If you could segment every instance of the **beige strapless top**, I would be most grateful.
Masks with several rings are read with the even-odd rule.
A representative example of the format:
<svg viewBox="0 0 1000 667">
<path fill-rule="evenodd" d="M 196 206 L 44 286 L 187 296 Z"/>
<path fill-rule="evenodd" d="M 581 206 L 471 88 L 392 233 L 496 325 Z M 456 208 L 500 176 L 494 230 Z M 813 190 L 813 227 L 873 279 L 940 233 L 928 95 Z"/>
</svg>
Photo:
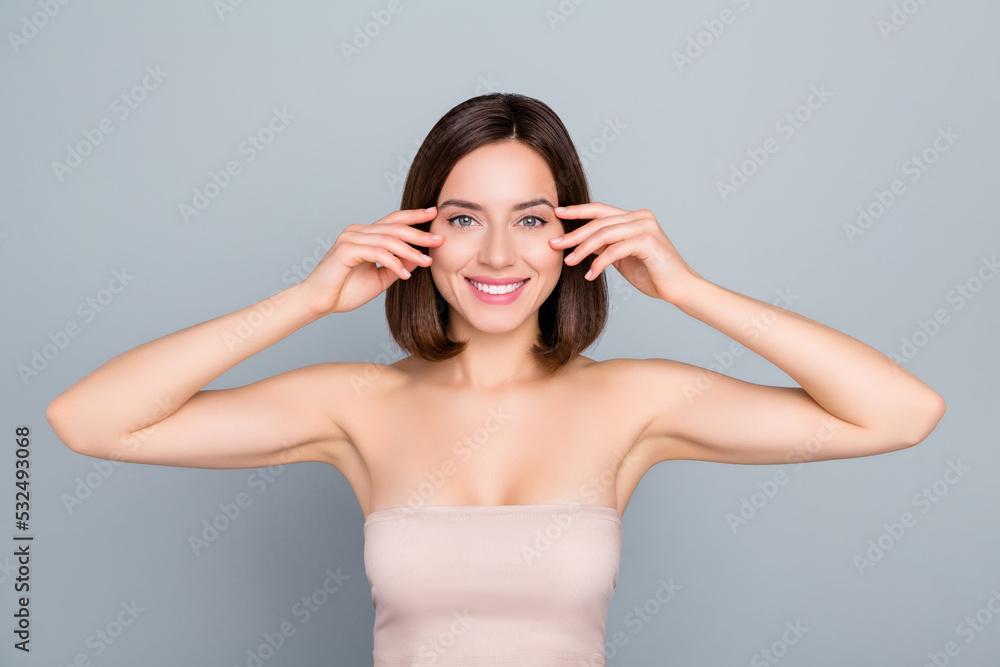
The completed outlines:
<svg viewBox="0 0 1000 667">
<path fill-rule="evenodd" d="M 622 545 L 622 519 L 616 508 L 591 505 L 537 505 L 395 507 L 372 511 L 364 522 L 364 561 L 375 609 L 373 666 L 398 667 L 413 665 L 469 665 L 606 666 L 604 642 L 607 612 L 617 582 Z"/>
</svg>

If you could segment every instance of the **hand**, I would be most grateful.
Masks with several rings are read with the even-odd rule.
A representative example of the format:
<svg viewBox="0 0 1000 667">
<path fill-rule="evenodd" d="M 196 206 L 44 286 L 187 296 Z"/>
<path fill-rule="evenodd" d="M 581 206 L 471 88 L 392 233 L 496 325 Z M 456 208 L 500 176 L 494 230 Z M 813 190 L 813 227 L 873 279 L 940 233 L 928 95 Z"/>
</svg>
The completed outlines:
<svg viewBox="0 0 1000 667">
<path fill-rule="evenodd" d="M 363 305 L 384 291 L 398 278 L 407 279 L 411 270 L 418 266 L 429 266 L 432 260 L 421 258 L 422 253 L 412 246 L 428 247 L 441 245 L 445 238 L 433 239 L 431 234 L 411 226 L 432 221 L 437 213 L 436 207 L 428 210 L 414 209 L 396 211 L 369 225 L 351 224 L 347 226 L 311 273 L 301 284 L 304 290 L 307 307 L 319 316 L 350 311 Z M 376 262 L 384 265 L 379 268 Z"/>
<path fill-rule="evenodd" d="M 704 279 L 686 264 L 665 234 L 652 212 L 646 209 L 628 211 L 598 202 L 568 206 L 563 210 L 555 209 L 555 215 L 562 219 L 592 219 L 579 228 L 564 235 L 558 242 L 551 240 L 549 245 L 557 250 L 575 246 L 573 257 L 566 257 L 566 265 L 575 265 L 591 254 L 596 254 L 588 274 L 590 280 L 595 279 L 610 263 L 634 286 L 648 296 L 661 299 L 678 306 L 694 284 Z"/>
</svg>

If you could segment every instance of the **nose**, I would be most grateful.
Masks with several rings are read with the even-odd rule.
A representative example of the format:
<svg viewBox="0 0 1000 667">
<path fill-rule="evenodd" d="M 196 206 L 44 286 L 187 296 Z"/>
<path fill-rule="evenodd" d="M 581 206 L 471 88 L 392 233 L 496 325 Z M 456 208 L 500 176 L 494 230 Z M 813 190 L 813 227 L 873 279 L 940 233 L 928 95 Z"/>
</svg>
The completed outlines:
<svg viewBox="0 0 1000 667">
<path fill-rule="evenodd" d="M 513 264 L 516 259 L 516 253 L 513 241 L 510 237 L 510 233 L 501 225 L 492 225 L 484 236 L 479 258 L 483 264 L 499 268 Z"/>
</svg>

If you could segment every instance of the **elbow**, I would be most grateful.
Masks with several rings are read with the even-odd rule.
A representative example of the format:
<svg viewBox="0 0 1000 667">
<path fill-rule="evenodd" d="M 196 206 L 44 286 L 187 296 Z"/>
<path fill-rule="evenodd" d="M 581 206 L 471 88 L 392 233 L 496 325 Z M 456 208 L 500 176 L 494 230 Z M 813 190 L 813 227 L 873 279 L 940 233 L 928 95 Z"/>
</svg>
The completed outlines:
<svg viewBox="0 0 1000 667">
<path fill-rule="evenodd" d="M 914 410 L 907 426 L 908 434 L 904 441 L 903 448 L 912 447 L 924 441 L 934 430 L 946 412 L 946 401 L 938 394 L 934 392 L 928 402 L 922 407 Z"/>
<path fill-rule="evenodd" d="M 53 431 L 62 443 L 73 452 L 86 455 L 92 455 L 89 449 L 84 444 L 74 433 L 73 429 L 69 428 L 67 424 L 66 407 L 57 398 L 49 403 L 46 408 L 45 415 L 47 421 Z"/>
</svg>

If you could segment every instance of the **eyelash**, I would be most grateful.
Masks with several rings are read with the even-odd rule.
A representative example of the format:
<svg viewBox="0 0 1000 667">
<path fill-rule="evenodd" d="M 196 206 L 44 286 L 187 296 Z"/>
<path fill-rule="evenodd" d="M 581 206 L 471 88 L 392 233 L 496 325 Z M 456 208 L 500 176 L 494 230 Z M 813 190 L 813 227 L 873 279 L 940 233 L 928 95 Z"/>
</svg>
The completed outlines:
<svg viewBox="0 0 1000 667">
<path fill-rule="evenodd" d="M 525 227 L 529 229 L 539 229 L 550 223 L 542 217 L 535 215 L 528 215 L 521 219 L 521 221 L 531 218 L 535 219 L 541 223 L 533 227 Z M 468 214 L 460 214 L 446 220 L 451 227 L 460 229 L 469 228 L 465 226 L 456 225 L 453 221 L 459 218 L 466 218 L 473 219 Z"/>
</svg>

